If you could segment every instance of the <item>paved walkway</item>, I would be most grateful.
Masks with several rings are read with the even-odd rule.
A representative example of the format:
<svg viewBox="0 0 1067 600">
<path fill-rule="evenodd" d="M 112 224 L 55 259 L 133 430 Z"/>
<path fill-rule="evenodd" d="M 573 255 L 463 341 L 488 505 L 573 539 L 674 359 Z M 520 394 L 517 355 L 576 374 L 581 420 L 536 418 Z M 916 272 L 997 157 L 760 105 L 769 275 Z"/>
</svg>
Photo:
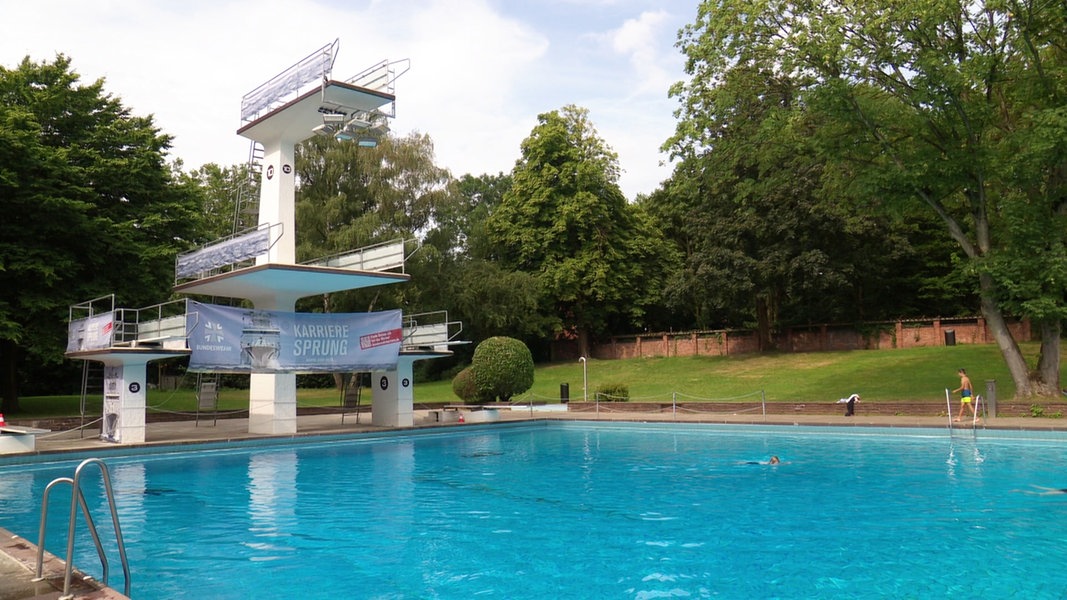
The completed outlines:
<svg viewBox="0 0 1067 600">
<path fill-rule="evenodd" d="M 947 429 L 949 418 L 929 416 L 866 416 L 861 412 L 854 416 L 792 414 L 788 415 L 763 415 L 758 413 L 626 412 L 611 410 L 552 411 L 500 410 L 500 421 L 520 421 L 529 419 L 693 423 L 932 428 Z M 215 441 L 280 438 L 390 430 L 369 424 L 370 414 L 362 414 L 358 424 L 354 414 L 345 415 L 343 424 L 340 414 L 298 416 L 298 434 L 275 436 L 247 433 L 248 419 L 219 419 L 217 423 L 186 421 L 149 423 L 145 446 Z M 0 600 L 55 600 L 61 596 L 64 563 L 48 553 L 45 563 L 45 581 L 33 582 L 37 546 L 0 528 Z M 37 453 L 83 452 L 98 449 L 114 449 L 116 444 L 100 441 L 98 427 L 83 434 L 77 431 L 55 432 L 37 438 Z M 1067 431 L 1067 419 L 1012 418 L 989 419 L 976 425 L 979 430 L 1018 430 Z M 72 589 L 75 599 L 113 600 L 126 598 L 116 591 L 77 579 Z M 465 426 L 459 423 L 437 423 L 431 411 L 415 411 L 416 428 Z M 954 427 L 971 428 L 971 422 L 965 419 L 963 424 L 953 423 Z M 112 577 L 121 583 L 121 572 Z"/>
</svg>

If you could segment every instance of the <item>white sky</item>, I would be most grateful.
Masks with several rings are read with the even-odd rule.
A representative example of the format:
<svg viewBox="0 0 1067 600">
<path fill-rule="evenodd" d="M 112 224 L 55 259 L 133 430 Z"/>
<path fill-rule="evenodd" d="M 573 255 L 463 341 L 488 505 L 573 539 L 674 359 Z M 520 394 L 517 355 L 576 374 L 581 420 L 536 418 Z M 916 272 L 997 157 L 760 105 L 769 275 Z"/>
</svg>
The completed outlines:
<svg viewBox="0 0 1067 600">
<path fill-rule="evenodd" d="M 57 53 L 67 54 L 85 84 L 103 76 L 106 89 L 139 115 L 152 114 L 162 132 L 174 137 L 171 156 L 181 158 L 188 169 L 212 162 L 227 166 L 246 161 L 249 142 L 238 135 L 240 97 L 309 54 L 339 37 L 340 47 L 332 78 L 345 79 L 382 60 L 411 59 L 411 69 L 396 82 L 397 114 L 391 126 L 395 134 L 426 133 L 434 140 L 437 163 L 456 175 L 510 172 L 539 114 L 573 104 L 586 108 L 601 137 L 620 156 L 621 188 L 628 198 L 653 191 L 672 171 L 659 147 L 673 132 L 676 101 L 666 98 L 669 85 L 683 78 L 683 58 L 674 46 L 678 29 L 695 18 L 697 0 L 97 0 L 0 0 L 0 64 L 13 69 L 26 55 L 36 62 L 53 60 Z"/>
</svg>

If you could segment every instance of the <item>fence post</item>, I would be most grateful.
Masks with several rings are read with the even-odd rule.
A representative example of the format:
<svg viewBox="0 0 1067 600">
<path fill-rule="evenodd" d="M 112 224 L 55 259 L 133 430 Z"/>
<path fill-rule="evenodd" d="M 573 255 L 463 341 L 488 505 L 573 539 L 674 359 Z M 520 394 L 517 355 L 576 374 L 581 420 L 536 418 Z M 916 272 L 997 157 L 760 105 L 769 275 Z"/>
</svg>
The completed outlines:
<svg viewBox="0 0 1067 600">
<path fill-rule="evenodd" d="M 990 418 L 996 418 L 997 416 L 996 381 L 995 380 L 986 380 L 986 409 Z"/>
</svg>

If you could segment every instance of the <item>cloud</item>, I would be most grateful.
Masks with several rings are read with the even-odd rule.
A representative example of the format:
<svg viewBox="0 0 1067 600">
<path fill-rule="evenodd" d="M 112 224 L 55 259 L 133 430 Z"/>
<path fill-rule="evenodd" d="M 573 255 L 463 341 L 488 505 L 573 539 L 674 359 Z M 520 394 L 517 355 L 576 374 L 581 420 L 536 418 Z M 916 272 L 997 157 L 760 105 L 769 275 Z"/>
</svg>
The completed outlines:
<svg viewBox="0 0 1067 600">
<path fill-rule="evenodd" d="M 675 7 L 690 6 L 689 0 L 622 0 L 606 3 L 544 1 L 533 3 L 488 0 L 188 0 L 181 2 L 145 2 L 137 0 L 99 0 L 95 2 L 39 1 L 6 3 L 0 25 L 0 64 L 13 68 L 26 54 L 36 61 L 51 61 L 57 52 L 67 54 L 85 81 L 106 77 L 106 89 L 137 114 L 154 114 L 157 127 L 175 137 L 171 156 L 182 158 L 188 169 L 211 161 L 229 166 L 247 160 L 248 141 L 236 135 L 241 96 L 318 48 L 340 37 L 340 49 L 333 76 L 343 80 L 382 60 L 410 59 L 410 70 L 396 82 L 397 115 L 392 128 L 399 136 L 414 131 L 430 135 L 435 144 L 438 163 L 457 175 L 508 172 L 520 155 L 520 144 L 536 124 L 537 115 L 570 104 L 585 106 L 605 141 L 620 153 L 623 191 L 629 196 L 650 191 L 670 173 L 659 165 L 658 147 L 673 130 L 672 106 L 666 96 L 667 87 L 681 76 L 681 61 L 671 49 L 680 20 Z"/>
<path fill-rule="evenodd" d="M 528 117 L 523 111 L 524 99 L 516 96 L 515 90 L 530 73 L 538 70 L 549 44 L 546 38 L 521 22 L 492 11 L 483 1 L 433 2 L 415 14 L 405 33 L 407 55 L 412 59 L 412 70 L 398 81 L 398 115 L 393 127 L 398 132 L 413 128 L 429 135 L 434 140 L 438 158 L 458 176 L 468 172 L 475 174 L 509 171 L 518 153 L 518 142 L 529 132 Z"/>
<path fill-rule="evenodd" d="M 661 92 L 669 87 L 674 81 L 666 66 L 670 60 L 662 53 L 662 41 L 665 35 L 669 35 L 667 30 L 668 12 L 662 11 L 645 12 L 635 19 L 627 19 L 621 27 L 610 34 L 612 46 L 615 51 L 628 57 L 636 75 L 641 83 L 639 90 L 643 92 Z"/>
</svg>

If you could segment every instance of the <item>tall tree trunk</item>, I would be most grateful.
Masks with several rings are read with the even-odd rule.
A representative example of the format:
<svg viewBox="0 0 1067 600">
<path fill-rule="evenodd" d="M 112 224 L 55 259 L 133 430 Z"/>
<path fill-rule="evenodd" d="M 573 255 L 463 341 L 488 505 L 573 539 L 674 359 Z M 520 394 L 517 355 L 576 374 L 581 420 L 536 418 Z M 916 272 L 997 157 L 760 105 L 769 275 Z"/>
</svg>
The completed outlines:
<svg viewBox="0 0 1067 600">
<path fill-rule="evenodd" d="M 756 311 L 758 343 L 758 348 L 761 352 L 774 349 L 774 345 L 771 335 L 771 331 L 774 319 L 772 306 L 768 298 L 762 295 L 756 295 Z"/>
<path fill-rule="evenodd" d="M 578 337 L 578 349 L 580 357 L 589 357 L 590 345 L 590 337 L 588 332 L 584 327 L 579 327 L 577 331 Z"/>
<path fill-rule="evenodd" d="M 1062 323 L 1058 320 L 1050 320 L 1040 323 L 1041 347 L 1037 371 L 1034 374 L 1034 386 L 1037 394 L 1048 397 L 1059 397 L 1061 392 L 1060 383 L 1060 366 Z"/>
<path fill-rule="evenodd" d="M 1024 399 L 1033 396 L 1034 391 L 1031 385 L 1028 369 L 1020 348 L 1011 334 L 1001 310 L 992 293 L 993 283 L 991 277 L 982 273 L 979 277 L 980 286 L 981 311 L 1008 367 L 1011 376 L 1015 385 L 1016 397 Z"/>
<path fill-rule="evenodd" d="M 0 413 L 14 414 L 20 411 L 18 392 L 17 368 L 19 347 L 16 343 L 10 340 L 0 340 L 0 394 L 2 394 L 2 403 L 0 403 Z"/>
</svg>

